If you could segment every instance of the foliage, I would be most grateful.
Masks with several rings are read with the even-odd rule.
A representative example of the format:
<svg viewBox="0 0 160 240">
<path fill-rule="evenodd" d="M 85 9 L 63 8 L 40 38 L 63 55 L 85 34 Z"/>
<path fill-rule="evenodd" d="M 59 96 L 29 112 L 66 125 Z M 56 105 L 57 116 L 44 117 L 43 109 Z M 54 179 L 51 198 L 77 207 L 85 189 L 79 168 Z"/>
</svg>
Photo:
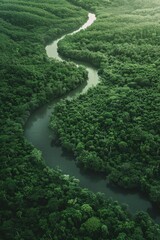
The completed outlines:
<svg viewBox="0 0 160 240">
<path fill-rule="evenodd" d="M 147 215 L 139 213 L 133 218 L 116 203 L 110 200 L 106 200 L 99 194 L 95 195 L 85 189 L 80 189 L 75 178 L 69 178 L 62 174 L 60 170 L 54 170 L 46 167 L 41 157 L 41 153 L 25 140 L 23 134 L 23 126 L 31 111 L 42 104 L 69 91 L 86 79 L 86 73 L 83 68 L 77 68 L 74 64 L 68 63 L 60 63 L 47 58 L 44 48 L 44 44 L 52 39 L 56 38 L 67 31 L 70 31 L 78 27 L 86 19 L 86 12 L 80 8 L 75 7 L 64 0 L 53 1 L 31 0 L 26 1 L 22 0 L 0 0 L 1 13 L 0 11 L 1 21 L 0 29 L 1 51 L 1 130 L 1 160 L 0 203 L 1 201 L 0 213 L 1 217 L 0 222 L 1 239 L 6 240 L 38 240 L 36 239 L 47 240 L 52 239 L 57 240 L 64 239 L 68 240 L 75 239 L 82 240 L 94 238 L 93 233 L 97 234 L 99 239 L 119 239 L 124 236 L 129 239 L 142 239 L 149 240 L 153 239 L 153 233 L 155 240 L 160 238 L 159 231 L 159 226 L 155 225 Z M 92 225 L 96 231 L 91 231 Z M 53 18 L 49 18 L 52 14 Z M 87 228 L 87 232 L 83 231 Z"/>
<path fill-rule="evenodd" d="M 64 56 L 89 62 L 96 66 L 101 77 L 101 84 L 94 89 L 91 89 L 86 95 L 72 101 L 66 101 L 59 104 L 56 109 L 56 116 L 50 121 L 58 133 L 61 144 L 65 146 L 64 142 L 69 143 L 78 163 L 87 169 L 92 169 L 99 172 L 105 172 L 110 180 L 114 183 L 127 188 L 141 188 L 142 191 L 148 194 L 151 200 L 155 202 L 160 206 L 160 169 L 159 146 L 160 142 L 159 131 L 160 115 L 159 117 L 160 107 L 159 81 L 160 71 L 160 40 L 159 42 L 160 30 L 158 20 L 160 13 L 159 9 L 160 5 L 157 1 L 150 2 L 146 0 L 140 1 L 126 1 L 114 0 L 109 2 L 105 1 L 105 6 L 96 8 L 97 16 L 97 20 L 90 28 L 75 35 L 66 37 L 59 45 L 59 50 Z"/>
</svg>

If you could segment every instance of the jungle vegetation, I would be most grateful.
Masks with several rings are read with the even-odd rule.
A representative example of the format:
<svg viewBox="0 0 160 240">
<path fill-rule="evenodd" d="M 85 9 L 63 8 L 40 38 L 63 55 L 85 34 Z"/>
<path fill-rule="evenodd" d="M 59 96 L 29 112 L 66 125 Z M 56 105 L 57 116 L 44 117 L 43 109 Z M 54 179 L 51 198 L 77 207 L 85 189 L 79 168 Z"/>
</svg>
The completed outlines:
<svg viewBox="0 0 160 240">
<path fill-rule="evenodd" d="M 132 1 L 116 1 L 102 1 L 103 7 L 99 6 L 96 8 L 97 20 L 90 28 L 75 35 L 66 37 L 63 41 L 59 42 L 59 52 L 66 57 L 68 56 L 73 59 L 77 59 L 88 62 L 97 67 L 101 78 L 101 82 L 96 88 L 89 90 L 87 94 L 72 101 L 63 101 L 56 107 L 56 116 L 52 118 L 51 125 L 56 131 L 60 141 L 63 146 L 74 153 L 77 163 L 87 169 L 105 173 L 108 179 L 113 183 L 128 189 L 136 188 L 148 194 L 149 198 L 160 206 L 160 132 L 159 128 L 160 124 L 160 87 L 159 83 L 160 77 L 160 27 L 159 23 L 160 11 L 160 5 L 159 1 L 136 0 Z"/>
<path fill-rule="evenodd" d="M 78 6 L 80 3 L 76 6 L 64 0 L 52 1 L 54 0 L 0 0 L 0 49 L 1 53 L 0 58 L 0 67 L 1 79 L 0 83 L 1 105 L 1 122 L 0 126 L 1 130 L 1 146 L 0 193 L 0 237 L 4 240 L 48 240 L 50 239 L 59 240 L 63 239 L 68 240 L 75 239 L 73 240 L 109 239 L 120 240 L 125 239 L 130 240 L 134 239 L 157 240 L 160 238 L 160 230 L 159 226 L 155 224 L 147 214 L 140 212 L 133 217 L 125 210 L 124 206 L 120 206 L 117 202 L 105 199 L 101 193 L 94 194 L 87 190 L 80 188 L 77 180 L 65 175 L 59 169 L 51 169 L 46 166 L 40 152 L 27 142 L 23 134 L 23 128 L 26 120 L 31 112 L 39 106 L 67 92 L 76 87 L 87 79 L 86 71 L 82 68 L 78 68 L 72 63 L 59 62 L 47 58 L 44 47 L 49 42 L 67 32 L 72 31 L 80 26 L 87 18 L 87 12 Z"/>
</svg>

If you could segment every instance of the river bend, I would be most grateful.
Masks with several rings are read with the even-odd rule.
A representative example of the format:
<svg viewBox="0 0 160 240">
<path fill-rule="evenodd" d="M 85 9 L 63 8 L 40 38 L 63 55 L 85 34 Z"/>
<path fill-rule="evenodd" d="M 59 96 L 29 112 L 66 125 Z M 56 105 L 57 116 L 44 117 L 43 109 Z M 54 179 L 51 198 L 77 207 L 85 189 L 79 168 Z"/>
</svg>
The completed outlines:
<svg viewBox="0 0 160 240">
<path fill-rule="evenodd" d="M 101 176 L 94 173 L 88 172 L 84 172 L 83 170 L 76 166 L 73 156 L 69 156 L 63 151 L 61 147 L 52 144 L 52 140 L 54 137 L 54 133 L 48 128 L 50 116 L 54 111 L 54 106 L 62 99 L 66 98 L 71 99 L 83 93 L 84 94 L 89 88 L 98 84 L 99 80 L 98 74 L 96 69 L 88 65 L 81 63 L 87 69 L 88 73 L 88 79 L 87 84 L 84 84 L 68 94 L 68 95 L 55 100 L 49 104 L 43 106 L 34 112 L 29 118 L 25 126 L 24 134 L 28 141 L 34 145 L 38 149 L 42 152 L 42 155 L 45 160 L 47 166 L 52 168 L 59 167 L 63 172 L 80 180 L 80 186 L 87 188 L 95 192 L 103 192 L 106 196 L 118 201 L 123 204 L 128 204 L 128 209 L 133 215 L 138 211 L 147 211 L 150 215 L 155 221 L 155 222 L 160 223 L 160 217 L 157 210 L 144 196 L 139 193 L 131 191 L 126 191 L 118 187 L 114 187 L 109 185 L 105 179 Z M 63 61 L 63 58 L 59 56 L 58 51 L 58 47 L 57 45 L 60 40 L 62 40 L 67 34 L 56 40 L 51 44 L 46 47 L 46 52 L 48 57 Z M 87 22 L 81 27 L 77 30 L 69 34 L 75 34 L 83 29 L 84 30 L 94 23 L 96 19 L 95 14 L 89 13 Z"/>
</svg>

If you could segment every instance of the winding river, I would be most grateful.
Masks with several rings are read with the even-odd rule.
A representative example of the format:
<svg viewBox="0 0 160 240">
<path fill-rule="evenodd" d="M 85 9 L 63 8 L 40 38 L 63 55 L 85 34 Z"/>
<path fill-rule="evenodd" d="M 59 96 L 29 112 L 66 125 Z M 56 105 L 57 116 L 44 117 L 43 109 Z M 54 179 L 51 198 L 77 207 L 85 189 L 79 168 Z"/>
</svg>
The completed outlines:
<svg viewBox="0 0 160 240">
<path fill-rule="evenodd" d="M 139 193 L 131 191 L 126 191 L 118 187 L 114 187 L 107 183 L 106 179 L 102 176 L 91 172 L 84 172 L 83 170 L 76 166 L 73 156 L 68 156 L 68 154 L 63 151 L 61 147 L 53 145 L 52 140 L 54 137 L 54 133 L 48 127 L 51 114 L 54 110 L 55 104 L 64 98 L 72 99 L 80 94 L 85 93 L 89 88 L 98 84 L 99 80 L 97 70 L 90 66 L 85 64 L 81 63 L 81 65 L 85 66 L 88 72 L 88 81 L 78 88 L 67 95 L 59 99 L 54 100 L 53 102 L 42 107 L 37 110 L 31 115 L 26 124 L 24 133 L 29 142 L 31 142 L 35 147 L 41 151 L 47 165 L 52 168 L 59 167 L 64 173 L 75 177 L 80 180 L 80 186 L 87 188 L 95 192 L 103 192 L 106 196 L 118 201 L 123 204 L 128 204 L 128 209 L 133 215 L 138 211 L 147 211 L 150 215 L 155 221 L 155 222 L 160 223 L 160 216 L 157 209 L 142 195 Z M 57 43 L 67 35 L 64 36 L 55 41 L 51 44 L 46 47 L 46 52 L 49 57 L 54 58 L 60 61 L 63 61 L 63 58 L 59 56 L 57 49 L 58 49 Z M 87 22 L 81 27 L 77 30 L 69 34 L 71 35 L 74 34 L 89 27 L 96 19 L 95 14 L 89 13 Z"/>
</svg>

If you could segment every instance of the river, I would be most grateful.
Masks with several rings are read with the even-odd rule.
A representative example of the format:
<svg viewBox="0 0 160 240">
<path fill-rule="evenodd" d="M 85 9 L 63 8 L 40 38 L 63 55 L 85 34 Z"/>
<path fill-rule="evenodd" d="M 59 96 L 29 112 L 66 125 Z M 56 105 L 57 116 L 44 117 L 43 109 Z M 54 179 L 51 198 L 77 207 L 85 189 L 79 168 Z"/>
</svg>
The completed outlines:
<svg viewBox="0 0 160 240">
<path fill-rule="evenodd" d="M 72 99 L 80 94 L 84 94 L 89 88 L 97 85 L 100 80 L 96 69 L 88 65 L 81 63 L 81 65 L 85 66 L 88 72 L 88 81 L 67 95 L 53 101 L 49 104 L 47 104 L 36 110 L 29 118 L 26 123 L 24 133 L 29 142 L 33 144 L 36 148 L 40 150 L 44 159 L 45 159 L 46 165 L 52 168 L 59 167 L 64 173 L 74 177 L 80 180 L 80 186 L 87 188 L 94 192 L 102 192 L 108 197 L 119 202 L 119 203 L 128 205 L 128 209 L 133 215 L 138 211 L 144 211 L 148 212 L 155 222 L 160 223 L 160 216 L 157 209 L 141 194 L 133 191 L 126 191 L 118 187 L 114 187 L 107 183 L 106 179 L 102 176 L 91 172 L 85 172 L 76 165 L 73 156 L 69 155 L 63 151 L 61 147 L 53 145 L 54 132 L 48 128 L 50 115 L 54 112 L 54 107 L 60 100 L 65 98 Z M 58 48 L 57 43 L 64 38 L 67 34 L 52 43 L 46 47 L 46 52 L 48 57 L 63 61 L 63 59 L 58 53 Z M 87 22 L 81 27 L 77 30 L 69 34 L 71 35 L 76 33 L 87 28 L 95 22 L 96 18 L 95 14 L 89 13 Z"/>
</svg>

